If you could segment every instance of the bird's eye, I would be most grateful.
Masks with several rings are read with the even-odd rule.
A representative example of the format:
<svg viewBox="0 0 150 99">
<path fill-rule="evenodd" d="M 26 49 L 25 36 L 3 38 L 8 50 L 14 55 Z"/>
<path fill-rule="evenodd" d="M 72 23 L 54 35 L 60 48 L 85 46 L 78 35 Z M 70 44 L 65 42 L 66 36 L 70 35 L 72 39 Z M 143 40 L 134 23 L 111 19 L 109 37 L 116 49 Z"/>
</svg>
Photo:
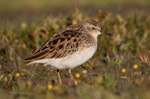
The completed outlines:
<svg viewBox="0 0 150 99">
<path fill-rule="evenodd" d="M 94 30 L 97 28 L 93 27 L 91 28 Z"/>
</svg>

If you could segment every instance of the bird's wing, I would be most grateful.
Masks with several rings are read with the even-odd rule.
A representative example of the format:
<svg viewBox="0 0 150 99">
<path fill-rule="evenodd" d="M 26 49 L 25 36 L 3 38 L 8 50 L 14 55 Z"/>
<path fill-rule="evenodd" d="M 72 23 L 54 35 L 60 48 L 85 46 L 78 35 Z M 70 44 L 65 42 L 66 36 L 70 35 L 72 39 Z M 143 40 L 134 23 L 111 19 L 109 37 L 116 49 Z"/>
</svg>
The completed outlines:
<svg viewBox="0 0 150 99">
<path fill-rule="evenodd" d="M 80 44 L 81 44 L 82 36 L 81 38 L 81 33 L 77 32 L 78 31 L 69 30 L 65 30 L 59 33 L 57 33 L 54 35 L 49 39 L 37 50 L 30 56 L 25 59 L 26 62 L 29 63 L 34 61 L 37 60 L 45 59 L 50 58 L 60 58 L 64 57 L 69 54 L 71 54 L 76 51 L 77 51 Z"/>
</svg>

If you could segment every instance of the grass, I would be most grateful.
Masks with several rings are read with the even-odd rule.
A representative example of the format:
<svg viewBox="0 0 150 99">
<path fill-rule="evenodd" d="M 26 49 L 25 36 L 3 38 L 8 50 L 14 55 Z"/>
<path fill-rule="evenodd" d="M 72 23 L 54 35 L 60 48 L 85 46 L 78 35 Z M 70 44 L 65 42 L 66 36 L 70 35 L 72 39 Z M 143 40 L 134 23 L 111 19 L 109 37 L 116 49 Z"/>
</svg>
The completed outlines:
<svg viewBox="0 0 150 99">
<path fill-rule="evenodd" d="M 138 5 L 146 7 L 149 7 L 150 1 L 148 0 L 142 0 L 144 1 L 138 0 L 131 0 L 133 1 L 129 0 L 124 1 L 122 0 L 113 0 L 101 1 L 94 0 L 92 1 L 88 0 L 84 0 L 80 1 L 78 0 L 74 1 L 68 0 L 63 1 L 65 0 L 58 1 L 60 0 L 50 0 L 52 1 L 47 0 L 39 1 L 41 0 L 36 1 L 38 0 L 22 0 L 22 3 L 18 2 L 18 0 L 14 0 L 14 2 L 12 3 L 9 2 L 9 0 L 4 0 L 6 1 L 0 1 L 0 12 L 10 11 L 8 12 L 14 11 L 18 11 L 22 10 L 20 11 L 30 10 L 34 11 L 35 10 L 42 11 L 46 10 L 47 12 L 48 8 L 53 9 L 62 8 L 63 10 L 64 6 L 66 9 L 67 7 L 71 8 L 76 6 L 81 7 L 89 5 L 87 6 L 93 6 L 98 7 L 96 6 L 105 7 L 109 7 L 107 8 L 115 6 L 119 4 L 119 6 L 134 5 Z"/>
<path fill-rule="evenodd" d="M 150 48 L 149 44 L 150 36 L 150 18 L 145 14 L 137 14 L 126 16 L 116 15 L 112 15 L 112 13 L 100 11 L 93 17 L 89 16 L 85 16 L 80 10 L 76 10 L 70 15 L 66 17 L 61 16 L 55 17 L 48 17 L 44 19 L 38 19 L 30 24 L 26 22 L 9 22 L 4 25 L 0 27 L 0 88 L 0 97 L 3 99 L 7 98 L 12 99 L 17 98 L 21 99 L 28 98 L 34 98 L 38 99 L 45 98 L 81 98 L 92 99 L 90 98 L 99 99 L 124 99 L 128 98 L 135 99 L 137 98 L 142 99 L 146 99 L 150 98 L 149 92 L 150 78 Z M 74 75 L 78 74 L 81 77 L 76 78 L 78 82 L 78 86 L 74 86 L 72 80 L 70 79 L 65 69 L 61 71 L 63 83 L 63 86 L 59 86 L 56 74 L 56 70 L 38 64 L 29 66 L 25 66 L 23 59 L 36 49 L 54 33 L 71 24 L 74 24 L 90 18 L 97 19 L 102 28 L 104 32 L 108 32 L 114 35 L 111 38 L 104 35 L 101 35 L 99 39 L 97 52 L 90 60 L 81 66 L 77 67 L 72 71 Z"/>
</svg>

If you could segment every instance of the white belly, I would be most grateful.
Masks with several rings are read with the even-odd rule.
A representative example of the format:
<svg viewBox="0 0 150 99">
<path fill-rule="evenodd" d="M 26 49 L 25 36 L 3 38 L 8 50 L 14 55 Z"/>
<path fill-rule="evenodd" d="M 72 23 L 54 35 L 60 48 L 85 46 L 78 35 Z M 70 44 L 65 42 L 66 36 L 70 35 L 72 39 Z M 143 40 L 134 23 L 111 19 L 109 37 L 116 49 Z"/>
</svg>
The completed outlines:
<svg viewBox="0 0 150 99">
<path fill-rule="evenodd" d="M 97 48 L 96 46 L 94 47 L 90 47 L 87 49 L 82 50 L 84 51 L 77 52 L 71 55 L 67 56 L 63 58 L 54 59 L 56 58 L 46 59 L 33 62 L 35 63 L 44 63 L 45 65 L 49 65 L 58 69 L 73 68 L 80 65 L 84 63 L 92 57 L 95 52 Z"/>
</svg>

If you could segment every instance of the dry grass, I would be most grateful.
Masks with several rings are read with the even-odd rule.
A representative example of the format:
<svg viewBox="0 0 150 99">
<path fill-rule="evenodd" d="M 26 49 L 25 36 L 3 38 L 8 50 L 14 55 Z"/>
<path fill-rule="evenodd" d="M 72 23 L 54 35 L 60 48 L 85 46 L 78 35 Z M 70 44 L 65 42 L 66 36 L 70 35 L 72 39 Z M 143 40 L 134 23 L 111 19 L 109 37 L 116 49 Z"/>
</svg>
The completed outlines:
<svg viewBox="0 0 150 99">
<path fill-rule="evenodd" d="M 92 17 L 86 16 L 77 9 L 72 15 L 65 17 L 61 16 L 59 17 L 48 17 L 45 19 L 38 19 L 40 20 L 29 24 L 25 22 L 17 23 L 8 23 L 0 27 L 0 88 L 0 97 L 5 98 L 15 99 L 17 98 L 21 99 L 28 98 L 34 98 L 38 99 L 45 98 L 83 98 L 92 99 L 90 98 L 99 99 L 121 99 L 132 98 L 146 99 L 150 98 L 149 92 L 150 78 L 150 48 L 149 44 L 150 36 L 150 20 L 148 16 L 139 14 L 129 15 L 130 16 L 113 15 L 108 12 L 99 11 L 96 15 Z M 23 60 L 27 56 L 33 51 L 37 48 L 51 35 L 60 30 L 68 25 L 77 23 L 84 20 L 88 19 L 91 18 L 97 19 L 99 23 L 102 27 L 104 31 L 113 34 L 112 38 L 102 35 L 99 40 L 98 45 L 98 49 L 96 53 L 93 58 L 86 63 L 74 69 L 73 72 L 74 75 L 79 74 L 80 78 L 76 78 L 79 84 L 76 86 L 74 86 L 67 73 L 65 69 L 61 71 L 64 86 L 59 86 L 56 74 L 56 70 L 36 64 L 38 65 L 25 66 Z"/>
</svg>

